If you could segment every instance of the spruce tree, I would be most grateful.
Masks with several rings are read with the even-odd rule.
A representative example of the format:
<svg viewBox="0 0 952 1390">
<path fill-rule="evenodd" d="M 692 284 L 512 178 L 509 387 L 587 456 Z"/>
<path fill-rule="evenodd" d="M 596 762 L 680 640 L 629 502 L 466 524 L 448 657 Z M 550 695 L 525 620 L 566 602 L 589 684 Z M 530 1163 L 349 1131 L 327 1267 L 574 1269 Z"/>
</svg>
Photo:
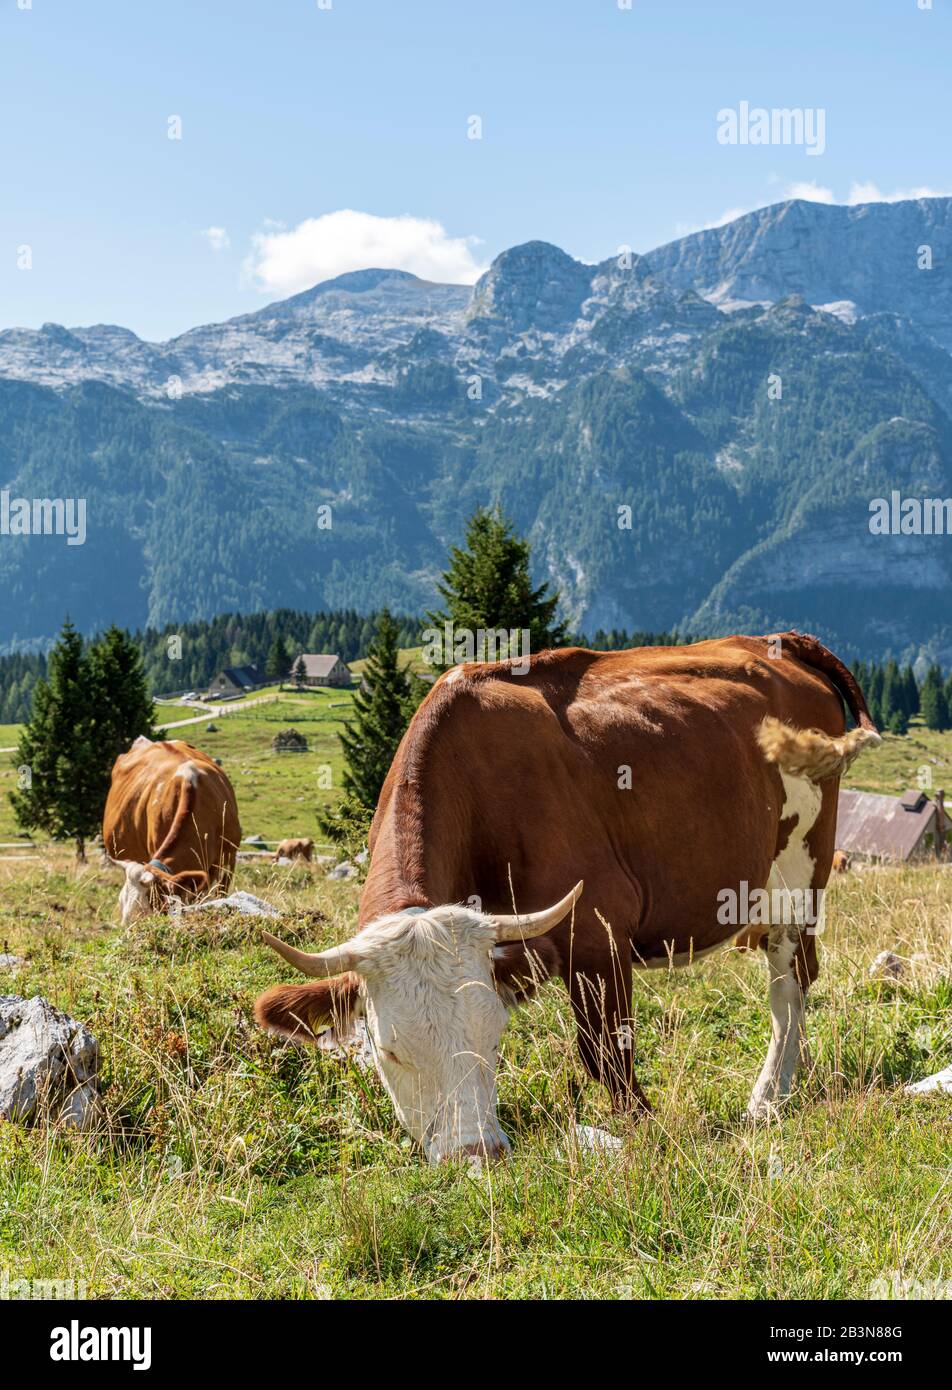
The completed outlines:
<svg viewBox="0 0 952 1390">
<path fill-rule="evenodd" d="M 340 735 L 345 757 L 342 798 L 331 811 L 318 817 L 321 830 L 333 842 L 346 845 L 351 851 L 364 841 L 386 776 L 398 746 L 421 696 L 421 683 L 399 666 L 399 629 L 386 608 L 379 617 L 375 636 L 368 653 L 361 686 L 353 701 L 354 718 Z"/>
<path fill-rule="evenodd" d="M 465 548 L 452 547 L 449 565 L 437 587 L 444 607 L 427 615 L 428 623 L 442 631 L 449 621 L 455 630 L 475 634 L 481 629 L 528 630 L 531 653 L 563 643 L 566 625 L 555 618 L 560 596 L 548 593 L 548 584 L 533 588 L 529 570 L 530 544 L 515 534 L 512 524 L 499 510 L 479 509 L 472 515 L 466 529 Z M 443 651 L 443 667 L 452 665 L 455 659 L 452 651 Z"/>
<path fill-rule="evenodd" d="M 268 652 L 265 671 L 267 676 L 270 680 L 281 682 L 287 675 L 291 664 L 285 642 L 277 635 L 272 642 Z"/>
<path fill-rule="evenodd" d="M 127 751 L 135 738 L 142 736 L 152 739 L 156 733 L 153 724 L 154 706 L 145 675 L 139 645 L 124 631 L 114 625 L 89 646 L 87 655 L 90 681 L 90 697 L 89 701 L 91 750 L 99 773 L 98 818 L 102 815 L 116 758 Z"/>
<path fill-rule="evenodd" d="M 941 676 L 941 669 L 934 664 L 928 671 L 921 690 L 921 710 L 926 727 L 934 731 L 944 731 L 952 727 L 952 719 Z"/>
<path fill-rule="evenodd" d="M 353 701 L 354 719 L 340 735 L 347 763 L 343 779 L 344 790 L 372 810 L 376 805 L 386 775 L 415 706 L 413 681 L 399 666 L 398 628 L 387 609 L 378 620 L 377 631 L 365 664 L 363 680 L 366 686 L 359 689 Z"/>
<path fill-rule="evenodd" d="M 919 713 L 920 704 L 918 687 L 912 665 L 907 665 L 903 672 L 903 686 L 905 694 L 905 712 L 910 719 Z"/>
<path fill-rule="evenodd" d="M 85 861 L 85 840 L 97 832 L 101 819 L 101 774 L 98 766 L 91 708 L 95 692 L 90 663 L 79 635 L 67 617 L 48 659 L 47 676 L 39 681 L 34 689 L 32 715 L 20 738 L 16 761 L 19 770 L 18 790 L 9 795 L 18 824 L 25 830 L 41 830 L 56 840 L 74 839 L 78 860 Z"/>
<path fill-rule="evenodd" d="M 882 692 L 880 700 L 880 712 L 884 727 L 889 728 L 894 715 L 901 714 L 904 709 L 904 692 L 901 682 L 898 666 L 893 659 L 886 663 L 883 679 Z"/>
<path fill-rule="evenodd" d="M 889 732 L 898 735 L 904 735 L 908 733 L 909 724 L 907 716 L 904 709 L 900 708 L 896 708 L 891 715 L 886 726 Z"/>
<path fill-rule="evenodd" d="M 884 675 L 882 666 L 871 665 L 870 669 L 868 686 L 865 692 L 869 711 L 874 723 L 879 727 L 884 727 L 885 723 L 881 703 Z"/>
</svg>

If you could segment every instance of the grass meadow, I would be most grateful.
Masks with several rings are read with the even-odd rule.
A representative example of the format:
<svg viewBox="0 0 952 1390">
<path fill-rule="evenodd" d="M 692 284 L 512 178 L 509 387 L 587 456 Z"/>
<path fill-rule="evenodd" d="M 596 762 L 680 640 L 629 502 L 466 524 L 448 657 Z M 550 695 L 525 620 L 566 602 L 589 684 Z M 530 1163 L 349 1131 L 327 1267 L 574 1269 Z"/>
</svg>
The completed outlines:
<svg viewBox="0 0 952 1390">
<path fill-rule="evenodd" d="M 952 1061 L 952 868 L 861 869 L 831 884 L 819 977 L 806 1009 L 813 1064 L 777 1118 L 754 1128 L 743 1116 L 747 1095 L 764 1057 L 770 1028 L 763 956 L 728 949 L 681 972 L 645 972 L 635 982 L 637 1069 L 656 1111 L 648 1121 L 618 1120 L 578 1063 L 565 989 L 552 984 L 513 1018 L 504 1037 L 500 1073 L 500 1114 L 513 1143 L 513 1159 L 476 1176 L 460 1166 L 429 1170 L 398 1125 L 375 1075 L 263 1034 L 251 1020 L 256 993 L 293 973 L 258 941 L 258 923 L 214 913 L 116 926 L 119 876 L 94 861 L 77 868 L 66 846 L 0 853 L 0 947 L 25 958 L 17 974 L 0 972 L 0 992 L 40 993 L 90 1026 L 101 1042 L 103 1091 L 101 1125 L 85 1135 L 0 1122 L 0 1269 L 17 1278 L 83 1280 L 92 1298 L 865 1298 L 878 1279 L 949 1280 L 952 1108 L 949 1097 L 909 1098 L 901 1086 Z M 318 767 L 340 768 L 336 734 L 347 696 L 332 692 L 250 708 L 179 732 L 220 757 L 236 786 L 245 834 L 315 834 Z M 317 867 L 243 861 L 235 883 L 280 907 L 284 937 L 309 948 L 329 945 L 354 930 L 359 885 L 325 880 Z M 929 757 L 941 775 L 951 743 L 916 729 L 855 765 L 856 783 L 886 790 Z M 580 1152 L 574 1120 L 601 1125 L 624 1140 L 618 1153 Z M 906 959 L 906 973 L 894 983 L 872 983 L 868 965 L 886 947 Z M 270 737 L 291 723 L 308 735 L 307 755 L 275 755 Z M 0 841 L 17 839 L 4 794 L 0 803 Z"/>
</svg>

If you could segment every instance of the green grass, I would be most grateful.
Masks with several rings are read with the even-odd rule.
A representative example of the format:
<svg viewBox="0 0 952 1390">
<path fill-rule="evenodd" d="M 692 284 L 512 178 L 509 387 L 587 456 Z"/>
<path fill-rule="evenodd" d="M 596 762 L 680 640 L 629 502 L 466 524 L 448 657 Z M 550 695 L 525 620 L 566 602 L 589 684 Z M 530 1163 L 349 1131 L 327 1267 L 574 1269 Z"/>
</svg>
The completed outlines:
<svg viewBox="0 0 952 1390">
<path fill-rule="evenodd" d="M 885 733 L 880 747 L 866 751 L 853 765 L 844 780 L 843 785 L 866 791 L 897 795 L 909 788 L 921 785 L 920 772 L 924 770 L 932 780 L 922 788 L 931 794 L 934 789 L 943 788 L 952 794 L 952 732 L 939 733 L 928 730 L 917 717 L 911 722 L 908 735 L 903 736 Z"/>
<path fill-rule="evenodd" d="M 952 1111 L 948 1099 L 919 1100 L 902 1095 L 900 1084 L 948 1064 L 952 1046 L 952 872 L 928 868 L 852 873 L 833 887 L 819 981 L 809 996 L 808 1023 L 814 1065 L 778 1119 L 755 1130 L 742 1117 L 747 1093 L 763 1059 L 769 1028 L 763 958 L 732 951 L 675 974 L 645 973 L 634 987 L 639 1074 L 655 1105 L 655 1118 L 638 1124 L 616 1120 L 578 1065 L 564 989 L 553 984 L 513 1020 L 503 1040 L 499 1108 L 514 1145 L 513 1159 L 478 1178 L 455 1166 L 429 1171 L 403 1134 L 375 1077 L 257 1031 L 250 1016 L 255 994 L 289 972 L 258 940 L 250 918 L 151 919 L 124 931 L 114 926 L 118 876 L 92 867 L 78 873 L 63 849 L 34 864 L 0 865 L 0 938 L 29 960 L 19 976 L 0 976 L 0 990 L 43 994 L 92 1026 L 102 1046 L 103 1124 L 89 1136 L 0 1124 L 0 1262 L 14 1278 L 78 1278 L 101 1297 L 593 1297 L 862 1298 L 883 1274 L 924 1280 L 947 1277 Z M 280 905 L 283 936 L 300 944 L 326 945 L 353 930 L 357 888 L 320 879 L 307 865 L 287 870 L 243 862 L 236 884 Z M 572 1117 L 611 1128 L 626 1140 L 622 1153 L 593 1156 L 577 1152 Z M 914 961 L 906 981 L 890 986 L 870 984 L 867 965 L 886 946 Z"/>
<path fill-rule="evenodd" d="M 947 1098 L 905 1098 L 900 1085 L 952 1060 L 952 871 L 930 867 L 854 872 L 832 886 L 819 980 L 807 1003 L 813 1066 L 778 1120 L 753 1130 L 742 1117 L 747 1094 L 763 1060 L 769 1029 L 764 964 L 758 956 L 728 951 L 673 975 L 650 972 L 635 982 L 638 1069 L 657 1112 L 646 1124 L 620 1122 L 579 1067 L 564 989 L 553 984 L 513 1019 L 503 1041 L 500 1111 L 515 1148 L 512 1161 L 477 1179 L 457 1168 L 429 1171 L 401 1130 L 375 1077 L 261 1034 L 250 1017 L 254 996 L 290 972 L 258 943 L 255 922 L 217 917 L 149 920 L 123 932 L 115 925 L 118 877 L 93 865 L 78 873 L 64 847 L 30 861 L 0 863 L 0 946 L 27 957 L 24 971 L 0 976 L 0 992 L 41 993 L 91 1026 L 102 1046 L 103 1125 L 85 1137 L 0 1123 L 0 1267 L 17 1277 L 85 1279 L 90 1295 L 122 1297 L 622 1297 L 863 1298 L 878 1277 L 948 1278 L 952 1109 Z M 243 710 L 175 731 L 221 759 L 237 790 L 244 832 L 271 838 L 316 832 L 315 808 L 335 796 L 341 766 L 337 735 L 352 694 L 322 690 Z M 242 862 L 235 884 L 279 905 L 282 935 L 301 944 L 325 946 L 354 930 L 358 888 L 321 879 L 316 870 Z M 851 770 L 850 784 L 893 793 L 912 783 L 917 766 L 952 767 L 952 738 L 914 728 L 908 740 L 890 736 Z M 572 1118 L 608 1126 L 627 1141 L 621 1154 L 585 1155 L 576 1150 Z M 867 965 L 885 947 L 912 961 L 907 979 L 894 986 L 870 984 Z M 274 754 L 270 739 L 291 724 L 308 736 L 308 754 Z M 6 797 L 14 770 L 0 759 L 0 841 L 17 838 Z M 331 767 L 332 788 L 318 784 L 321 765 Z M 0 746 L 15 743 L 17 730 L 0 730 Z"/>
<path fill-rule="evenodd" d="M 187 741 L 220 759 L 237 792 L 243 834 L 258 834 L 267 840 L 302 835 L 320 839 L 316 818 L 318 807 L 332 803 L 339 795 L 342 766 L 339 732 L 350 713 L 353 690 L 323 690 L 311 692 L 284 691 L 275 701 L 242 709 L 245 701 L 237 702 L 226 715 L 221 707 L 211 706 L 200 722 L 168 731 L 169 738 Z M 0 756 L 0 842 L 12 842 L 20 836 L 7 795 L 15 787 L 16 773 L 14 755 Z M 306 754 L 274 753 L 270 743 L 279 729 L 294 726 L 309 739 Z M 0 747 L 15 745 L 20 726 L 0 727 Z M 172 718 L 169 706 L 156 706 L 156 722 L 161 727 Z M 276 696 L 276 686 L 254 694 Z M 179 717 L 190 717 L 198 712 L 186 708 Z M 215 723 L 218 733 L 205 732 L 209 723 Z"/>
<path fill-rule="evenodd" d="M 331 803 L 339 795 L 342 766 L 339 733 L 350 711 L 350 691 L 317 694 L 284 693 L 277 702 L 257 706 L 222 717 L 210 716 L 220 732 L 208 734 L 203 723 L 170 734 L 187 738 L 212 756 L 220 757 L 237 793 L 244 835 L 258 834 L 267 839 L 304 835 L 320 840 L 316 819 L 317 807 Z M 308 739 L 307 753 L 276 753 L 270 745 L 275 734 L 286 727 L 294 727 Z"/>
</svg>

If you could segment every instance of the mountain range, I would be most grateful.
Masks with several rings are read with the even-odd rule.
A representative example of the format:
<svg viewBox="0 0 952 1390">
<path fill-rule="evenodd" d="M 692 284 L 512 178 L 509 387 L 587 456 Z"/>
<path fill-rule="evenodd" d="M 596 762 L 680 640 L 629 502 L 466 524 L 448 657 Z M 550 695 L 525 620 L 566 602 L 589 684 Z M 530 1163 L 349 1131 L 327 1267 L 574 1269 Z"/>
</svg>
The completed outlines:
<svg viewBox="0 0 952 1390">
<path fill-rule="evenodd" d="M 877 497 L 952 497 L 952 198 L 845 206 L 785 201 L 640 255 L 624 250 L 591 266 L 542 241 L 503 251 L 474 287 L 431 283 L 399 270 L 358 270 L 251 313 L 156 344 L 116 326 L 0 331 L 0 487 L 16 498 L 86 498 L 86 544 L 67 547 L 63 537 L 0 535 L 0 650 L 44 643 L 68 611 L 80 627 L 165 625 L 234 609 L 380 607 L 420 613 L 435 599 L 434 582 L 475 505 L 498 502 L 532 542 L 536 576 L 557 586 L 572 626 L 692 632 L 815 630 L 853 656 L 927 656 L 952 665 L 952 535 L 872 535 L 869 504 Z"/>
</svg>

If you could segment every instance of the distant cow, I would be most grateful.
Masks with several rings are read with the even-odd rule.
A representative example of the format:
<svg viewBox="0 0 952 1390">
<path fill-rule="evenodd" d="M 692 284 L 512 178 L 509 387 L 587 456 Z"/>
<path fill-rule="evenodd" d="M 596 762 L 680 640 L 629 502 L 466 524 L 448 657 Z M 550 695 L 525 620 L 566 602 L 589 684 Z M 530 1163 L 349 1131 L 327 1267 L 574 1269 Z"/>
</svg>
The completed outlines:
<svg viewBox="0 0 952 1390">
<path fill-rule="evenodd" d="M 833 855 L 832 870 L 838 873 L 845 873 L 849 871 L 851 861 L 849 852 L 841 850 L 836 850 Z"/>
<path fill-rule="evenodd" d="M 632 969 L 687 964 L 733 939 L 753 917 L 724 909 L 725 895 L 745 904 L 752 889 L 772 900 L 790 889 L 815 891 L 826 885 L 834 850 L 839 775 L 866 745 L 880 741 L 854 677 L 817 639 L 791 632 L 775 637 L 732 637 L 688 646 L 601 653 L 576 648 L 538 653 L 525 669 L 507 662 L 458 666 L 441 676 L 412 719 L 382 789 L 370 836 L 371 863 L 352 940 L 313 955 L 264 938 L 315 983 L 274 987 L 256 1001 L 258 1022 L 287 1036 L 309 1041 L 332 1024 L 343 1039 L 353 1018 L 362 1013 L 381 1078 L 403 1123 L 433 1162 L 460 1155 L 499 1156 L 509 1147 L 495 1110 L 497 1052 L 508 1011 L 547 977 L 560 976 L 568 986 L 583 1063 L 609 1089 L 616 1108 L 648 1106 L 633 1072 Z M 803 1042 L 803 995 L 818 973 L 815 935 L 777 908 L 767 916 L 772 1039 L 747 1108 L 759 1117 L 790 1090 Z M 845 734 L 844 700 L 859 727 Z"/>
<path fill-rule="evenodd" d="M 120 896 L 121 922 L 167 907 L 173 898 L 181 901 L 199 897 L 216 885 L 228 891 L 241 837 L 235 794 L 226 774 L 209 756 L 185 742 L 154 742 L 140 736 L 115 763 L 103 821 L 103 842 L 106 854 L 126 872 Z"/>
<path fill-rule="evenodd" d="M 290 859 L 301 858 L 311 862 L 315 842 L 310 838 L 290 838 L 282 841 L 278 846 L 275 852 L 275 860 L 286 858 Z"/>
</svg>

